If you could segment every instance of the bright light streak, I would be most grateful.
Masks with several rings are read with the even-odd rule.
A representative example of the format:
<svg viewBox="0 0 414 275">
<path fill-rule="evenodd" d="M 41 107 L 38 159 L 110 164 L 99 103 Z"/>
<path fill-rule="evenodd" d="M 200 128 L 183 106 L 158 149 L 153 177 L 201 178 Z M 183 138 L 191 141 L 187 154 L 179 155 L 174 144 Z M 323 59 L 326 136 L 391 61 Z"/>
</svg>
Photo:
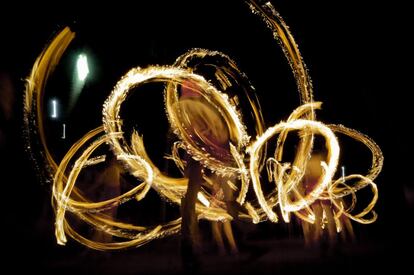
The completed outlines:
<svg viewBox="0 0 414 275">
<path fill-rule="evenodd" d="M 198 191 L 197 197 L 200 202 L 205 206 L 208 207 L 210 206 L 210 204 L 209 200 L 205 197 L 203 193 L 199 192 Z"/>
<path fill-rule="evenodd" d="M 89 70 L 87 56 L 83 54 L 80 54 L 78 57 L 76 66 L 77 68 L 78 77 L 79 81 L 83 82 L 86 78 L 89 73 Z"/>
<path fill-rule="evenodd" d="M 103 125 L 87 133 L 71 147 L 60 162 L 56 162 L 47 145 L 43 123 L 43 100 L 45 83 L 75 35 L 68 27 L 62 30 L 38 58 L 27 81 L 25 103 L 25 125 L 30 144 L 29 150 L 35 150 L 37 143 L 33 137 L 39 138 L 43 160 L 53 180 L 53 205 L 55 212 L 55 235 L 59 244 L 65 244 L 68 236 L 89 247 L 100 250 L 112 250 L 139 246 L 155 239 L 178 233 L 181 226 L 181 217 L 166 223 L 146 227 L 119 221 L 115 221 L 100 212 L 119 205 L 131 199 L 142 200 L 151 188 L 173 203 L 179 204 L 187 189 L 188 179 L 182 177 L 176 178 L 162 173 L 147 155 L 142 136 L 134 131 L 129 142 L 123 134 L 120 109 L 129 92 L 148 82 L 166 82 L 164 94 L 166 112 L 172 129 L 178 139 L 174 146 L 172 158 L 182 171 L 184 163 L 177 151 L 182 149 L 206 169 L 235 180 L 233 190 L 239 193 L 236 200 L 245 211 L 239 211 L 238 216 L 248 217 L 254 223 L 270 220 L 274 222 L 278 221 L 276 206 L 280 211 L 284 221 L 289 222 L 291 213 L 303 221 L 319 226 L 318 221 L 333 214 L 337 228 L 342 228 L 341 221 L 343 216 L 363 224 L 373 223 L 378 216 L 373 210 L 378 198 L 378 189 L 373 181 L 382 169 L 383 155 L 378 145 L 365 135 L 341 125 L 326 125 L 316 120 L 314 109 L 320 109 L 321 102 L 313 102 L 312 85 L 305 66 L 296 44 L 285 23 L 269 2 L 261 5 L 255 0 L 248 0 L 252 11 L 262 17 L 280 44 L 296 78 L 302 104 L 287 119 L 265 130 L 260 105 L 247 95 L 251 110 L 255 117 L 255 141 L 248 135 L 237 103 L 230 100 L 225 88 L 232 84 L 236 90 L 245 88 L 245 81 L 237 81 L 237 77 L 246 78 L 234 61 L 222 53 L 200 49 L 195 49 L 180 56 L 172 66 L 153 66 L 131 69 L 117 84 L 103 106 Z M 118 196 L 94 203 L 84 197 L 81 189 L 76 185 L 79 174 L 83 168 L 105 161 L 105 156 L 93 157 L 93 153 L 104 144 L 108 144 L 115 155 L 139 182 L 134 188 Z M 196 123 L 190 119 L 179 97 L 179 86 L 188 88 L 197 87 L 192 91 L 209 104 L 201 109 L 204 117 L 220 116 L 228 128 L 230 139 L 229 152 L 216 151 L 206 152 L 207 135 L 197 131 Z M 345 176 L 345 169 L 342 165 L 342 176 L 338 179 L 333 178 L 337 171 L 340 150 L 336 133 L 345 135 L 367 146 L 372 154 L 371 167 L 367 175 L 354 174 Z M 313 141 L 316 134 L 323 136 L 326 141 L 327 160 L 319 162 L 323 172 L 314 186 L 307 190 L 303 179 L 307 169 L 307 163 L 312 153 Z M 226 207 L 215 202 L 212 190 L 203 189 L 197 196 L 196 210 L 199 218 L 215 221 L 232 219 Z M 95 229 L 123 240 L 103 243 L 81 235 L 71 225 L 71 219 L 66 219 L 65 212 L 69 212 Z M 288 132 L 293 132 L 301 134 L 295 157 L 292 163 L 282 162 L 282 157 Z M 217 62 L 214 82 L 196 73 L 194 63 L 206 64 L 204 57 L 213 57 L 225 62 Z M 366 207 L 358 213 L 353 212 L 357 197 L 357 190 L 370 186 L 373 197 Z M 78 58 L 76 67 L 79 81 L 83 84 L 89 72 L 87 57 L 81 53 Z M 267 163 L 269 182 L 275 181 L 275 189 L 266 195 L 261 187 L 265 179 L 261 175 L 265 163 Z M 321 214 L 312 210 L 312 205 L 325 200 L 332 207 Z M 266 144 L 273 136 L 277 136 L 276 148 L 272 158 L 266 154 Z M 58 118 L 57 101 L 53 100 L 52 118 Z M 352 205 L 344 205 L 344 196 L 352 198 Z M 193 100 L 193 106 L 202 107 L 202 100 Z M 256 198 L 246 195 L 252 188 Z M 65 124 L 63 124 L 63 138 L 65 138 Z"/>
<path fill-rule="evenodd" d="M 56 118 L 58 117 L 57 104 L 57 100 L 54 99 L 50 102 L 52 102 L 52 112 L 51 116 L 52 118 Z"/>
</svg>

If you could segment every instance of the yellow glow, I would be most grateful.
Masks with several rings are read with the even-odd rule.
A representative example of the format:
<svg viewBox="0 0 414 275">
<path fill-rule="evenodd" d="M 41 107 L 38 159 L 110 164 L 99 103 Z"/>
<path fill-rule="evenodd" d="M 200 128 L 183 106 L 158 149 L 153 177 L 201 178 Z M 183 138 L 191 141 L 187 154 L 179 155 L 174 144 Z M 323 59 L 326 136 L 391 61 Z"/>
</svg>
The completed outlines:
<svg viewBox="0 0 414 275">
<path fill-rule="evenodd" d="M 238 212 L 238 216 L 256 223 L 268 220 L 276 222 L 280 219 L 274 210 L 279 208 L 283 221 L 289 222 L 292 213 L 304 222 L 313 223 L 317 226 L 326 226 L 323 222 L 319 224 L 318 219 L 327 221 L 328 212 L 322 212 L 322 217 L 317 216 L 310 206 L 317 201 L 327 201 L 331 202 L 337 233 L 342 230 L 341 216 L 345 216 L 357 222 L 365 224 L 373 222 L 377 217 L 373 209 L 378 199 L 378 189 L 374 181 L 382 169 L 383 157 L 379 146 L 367 136 L 341 125 L 328 125 L 316 120 L 315 111 L 321 108 L 321 102 L 313 102 L 311 81 L 297 46 L 284 21 L 269 3 L 261 5 L 254 0 L 248 0 L 251 10 L 263 19 L 280 43 L 295 76 L 302 105 L 293 111 L 287 120 L 266 129 L 257 97 L 242 86 L 234 75 L 247 79 L 231 58 L 219 52 L 200 49 L 194 49 L 182 55 L 170 66 L 150 66 L 146 68 L 133 68 L 119 80 L 103 106 L 103 124 L 87 133 L 70 148 L 62 160 L 56 162 L 50 153 L 44 131 L 43 101 L 45 84 L 75 34 L 67 28 L 63 29 L 38 57 L 28 78 L 25 93 L 25 126 L 30 148 L 48 178 L 53 181 L 53 192 L 52 201 L 55 212 L 55 235 L 59 244 L 64 245 L 67 241 L 67 236 L 89 247 L 100 250 L 112 250 L 140 246 L 152 240 L 179 233 L 181 225 L 181 217 L 163 224 L 143 226 L 123 222 L 107 216 L 102 212 L 130 200 L 143 200 L 151 188 L 172 203 L 179 204 L 187 189 L 188 180 L 184 176 L 175 178 L 162 173 L 147 154 L 142 136 L 134 130 L 130 140 L 126 140 L 123 131 L 120 110 L 130 91 L 139 92 L 139 87 L 151 82 L 165 82 L 164 99 L 167 119 L 178 140 L 172 146 L 170 158 L 183 173 L 186 163 L 181 157 L 179 151 L 183 150 L 210 171 L 231 178 L 229 185 L 236 192 L 236 200 L 245 211 Z M 82 195 L 82 191 L 76 185 L 79 174 L 83 168 L 107 161 L 104 155 L 93 157 L 93 153 L 104 144 L 109 144 L 114 155 L 137 180 L 136 186 L 124 194 L 102 201 L 91 201 Z M 213 120 L 223 121 L 227 128 L 229 137 L 228 151 L 215 154 L 210 153 L 205 145 L 208 141 L 203 134 L 197 131 L 185 110 L 181 108 L 179 90 L 181 86 L 190 89 L 203 103 L 203 114 Z M 340 149 L 336 133 L 348 136 L 368 147 L 372 154 L 372 163 L 367 175 L 353 174 L 336 176 L 339 163 Z M 304 176 L 307 171 L 307 164 L 312 154 L 314 135 L 320 135 L 325 139 L 327 159 L 320 162 L 322 174 L 309 193 L 304 193 Z M 215 221 L 232 219 L 226 208 L 213 203 L 213 195 L 203 188 L 197 195 L 196 211 L 199 218 Z M 255 137 L 249 136 L 236 100 L 225 93 L 231 84 L 240 86 L 248 100 L 255 123 Z M 92 240 L 80 235 L 65 216 L 68 211 L 95 229 L 124 240 L 104 243 Z M 202 63 L 205 57 L 217 57 L 225 64 L 216 72 L 217 87 L 196 72 L 189 64 L 195 61 Z M 300 140 L 292 163 L 281 162 L 287 135 L 291 132 L 297 132 Z M 374 197 L 360 213 L 353 212 L 357 199 L 357 191 L 369 186 Z M 261 173 L 267 168 L 269 182 L 274 182 L 274 190 L 266 195 L 262 189 L 263 180 Z M 272 137 L 277 139 L 275 152 L 271 158 L 267 154 L 267 144 Z M 82 60 L 83 80 L 87 74 L 87 60 Z M 247 200 L 250 189 L 250 181 L 256 199 Z M 352 205 L 344 205 L 343 199 L 350 195 Z M 40 139 L 41 148 L 35 148 L 35 139 Z M 41 151 L 40 157 L 36 157 L 36 149 Z M 205 177 L 207 183 L 212 180 Z"/>
</svg>

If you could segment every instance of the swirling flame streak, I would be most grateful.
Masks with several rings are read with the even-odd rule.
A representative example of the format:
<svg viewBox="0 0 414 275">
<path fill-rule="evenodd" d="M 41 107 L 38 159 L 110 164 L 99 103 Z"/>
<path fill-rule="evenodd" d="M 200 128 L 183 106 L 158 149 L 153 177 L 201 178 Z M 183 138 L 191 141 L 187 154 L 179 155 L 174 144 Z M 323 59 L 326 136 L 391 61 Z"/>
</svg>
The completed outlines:
<svg viewBox="0 0 414 275">
<path fill-rule="evenodd" d="M 326 125 L 316 120 L 314 110 L 321 107 L 321 102 L 314 102 L 311 81 L 297 46 L 284 21 L 269 2 L 262 4 L 255 0 L 247 0 L 248 4 L 253 13 L 258 14 L 271 30 L 282 48 L 296 79 L 302 105 L 292 112 L 289 118 L 265 130 L 259 103 L 254 95 L 246 93 L 252 110 L 255 123 L 256 139 L 251 141 L 237 106 L 224 91 L 230 84 L 232 73 L 247 78 L 229 57 L 218 52 L 195 49 L 179 57 L 173 66 L 154 66 L 132 69 L 120 80 L 104 104 L 103 113 L 103 125 L 89 132 L 72 146 L 58 165 L 51 155 L 47 145 L 43 124 L 43 102 L 44 90 L 47 80 L 75 35 L 68 27 L 64 28 L 45 49 L 36 61 L 27 82 L 25 93 L 25 124 L 29 150 L 47 173 L 46 178 L 53 178 L 53 204 L 56 215 L 55 231 L 58 244 L 67 243 L 66 235 L 89 247 L 100 250 L 111 250 L 140 246 L 154 239 L 174 234 L 180 231 L 181 218 L 159 225 L 147 227 L 116 221 L 101 212 L 132 199 L 141 200 L 152 187 L 163 197 L 179 205 L 186 191 L 188 180 L 184 178 L 173 178 L 163 174 L 147 155 L 142 138 L 137 132 L 133 133 L 129 144 L 125 139 L 122 129 L 122 122 L 119 114 L 121 106 L 130 90 L 149 82 L 166 82 L 165 95 L 166 114 L 174 131 L 181 140 L 173 146 L 173 159 L 179 168 L 183 169 L 184 164 L 177 151 L 181 148 L 213 172 L 224 175 L 236 175 L 237 183 L 231 183 L 238 192 L 237 201 L 246 210 L 239 213 L 238 217 L 251 219 L 255 224 L 267 219 L 277 223 L 278 217 L 274 210 L 277 205 L 284 221 L 289 222 L 291 213 L 309 223 L 315 222 L 315 215 L 309 206 L 318 199 L 332 202 L 337 230 L 341 230 L 340 216 L 344 215 L 357 222 L 366 224 L 375 221 L 377 216 L 373 209 L 378 197 L 378 189 L 373 181 L 382 169 L 383 156 L 379 146 L 367 136 L 341 125 Z M 228 126 L 231 140 L 230 153 L 233 160 L 230 166 L 207 152 L 196 143 L 182 122 L 183 118 L 176 106 L 178 100 L 177 85 L 185 85 L 189 81 L 197 85 L 200 95 L 210 104 L 216 108 Z M 85 167 L 104 160 L 103 156 L 91 158 L 92 153 L 103 144 L 110 144 L 112 150 L 117 157 L 140 182 L 136 187 L 117 197 L 97 202 L 89 201 L 75 185 L 80 171 Z M 340 150 L 335 132 L 348 136 L 366 145 L 372 151 L 372 165 L 367 175 L 351 174 L 344 178 L 334 179 L 339 160 Z M 323 173 L 312 191 L 305 196 L 299 191 L 312 150 L 314 133 L 325 137 L 328 154 L 327 162 L 321 162 Z M 66 210 L 71 212 L 93 227 L 124 240 L 105 243 L 92 240 L 80 235 L 69 223 L 65 216 Z M 205 56 L 215 56 L 227 62 L 216 76 L 219 84 L 217 88 L 202 76 L 197 74 L 189 64 L 194 59 L 202 60 Z M 232 220 L 226 209 L 211 204 L 211 195 L 204 190 L 200 195 L 205 203 L 197 202 L 196 210 L 200 218 L 211 220 Z M 283 147 L 289 131 L 300 131 L 300 141 L 293 163 L 282 163 Z M 372 188 L 373 198 L 361 212 L 356 214 L 352 212 L 356 201 L 356 191 L 368 186 Z M 261 173 L 265 163 L 268 169 L 269 181 L 275 181 L 275 190 L 266 196 L 261 188 Z M 274 158 L 265 159 L 267 141 L 274 136 L 278 137 Z M 250 183 L 258 201 L 245 201 Z M 346 196 L 352 196 L 351 206 L 345 209 L 341 199 Z M 36 150 L 36 137 L 40 139 L 40 150 Z M 346 183 L 356 179 L 353 185 Z M 82 150 L 80 157 L 73 159 Z"/>
</svg>

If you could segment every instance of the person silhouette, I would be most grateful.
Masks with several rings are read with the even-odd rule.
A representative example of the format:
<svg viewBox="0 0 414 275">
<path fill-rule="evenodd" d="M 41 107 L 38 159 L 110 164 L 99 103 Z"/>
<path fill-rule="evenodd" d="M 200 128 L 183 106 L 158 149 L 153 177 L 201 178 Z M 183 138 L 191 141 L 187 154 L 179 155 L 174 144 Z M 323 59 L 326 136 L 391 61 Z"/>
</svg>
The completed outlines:
<svg viewBox="0 0 414 275">
<path fill-rule="evenodd" d="M 194 82 L 186 81 L 181 86 L 181 94 L 177 106 L 183 117 L 182 124 L 185 129 L 190 132 L 196 143 L 201 144 L 206 152 L 225 163 L 230 163 L 232 159 L 230 151 L 230 135 L 229 130 L 223 118 L 217 109 L 202 96 L 199 91 L 200 89 Z M 182 199 L 181 207 L 182 217 L 182 252 L 184 264 L 190 269 L 199 264 L 197 258 L 201 248 L 197 216 L 195 207 L 197 200 L 197 196 L 203 184 L 207 186 L 203 177 L 210 177 L 214 183 L 212 188 L 215 199 L 225 203 L 225 199 L 231 199 L 231 192 L 227 186 L 227 182 L 230 178 L 215 176 L 210 176 L 214 173 L 187 154 L 186 159 L 187 164 L 185 169 L 184 174 L 188 179 L 188 185 L 186 194 Z M 229 241 L 233 253 L 237 251 L 234 238 L 231 229 L 230 222 L 220 223 L 214 221 L 212 227 L 214 236 L 218 243 L 219 249 L 223 249 L 222 240 L 222 230 Z"/>
</svg>

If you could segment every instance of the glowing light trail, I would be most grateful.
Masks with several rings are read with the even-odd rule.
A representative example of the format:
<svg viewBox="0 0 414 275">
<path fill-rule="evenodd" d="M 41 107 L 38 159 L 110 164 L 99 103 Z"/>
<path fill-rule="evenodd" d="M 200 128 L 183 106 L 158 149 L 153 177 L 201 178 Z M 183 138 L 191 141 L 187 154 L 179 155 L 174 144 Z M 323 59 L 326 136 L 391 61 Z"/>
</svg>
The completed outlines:
<svg viewBox="0 0 414 275">
<path fill-rule="evenodd" d="M 140 246 L 152 240 L 179 233 L 181 224 L 180 218 L 161 224 L 150 226 L 141 226 L 113 219 L 104 214 L 105 211 L 133 199 L 139 201 L 143 199 L 151 188 L 172 203 L 179 204 L 187 189 L 188 180 L 184 176 L 176 178 L 163 174 L 146 153 L 142 135 L 134 131 L 129 141 L 124 136 L 120 111 L 122 104 L 132 90 L 139 92 L 141 86 L 151 82 L 165 82 L 164 97 L 166 115 L 178 140 L 172 146 L 170 157 L 183 172 L 186 162 L 180 154 L 182 150 L 213 173 L 233 179 L 229 184 L 236 193 L 236 199 L 241 209 L 237 216 L 255 223 L 267 220 L 278 222 L 276 207 L 280 210 L 283 220 L 289 223 L 291 213 L 307 223 L 323 220 L 330 214 L 334 215 L 337 232 L 341 231 L 343 227 L 340 217 L 345 216 L 357 222 L 365 224 L 373 222 L 377 217 L 373 209 L 378 198 L 378 189 L 374 181 L 382 169 L 383 157 L 380 148 L 369 137 L 340 125 L 328 125 L 316 120 L 315 111 L 321 107 L 321 102 L 313 102 L 311 81 L 297 46 L 285 23 L 269 2 L 262 4 L 255 0 L 248 0 L 251 10 L 262 18 L 280 44 L 296 79 L 302 105 L 293 111 L 287 120 L 265 129 L 259 102 L 252 87 L 243 73 L 237 67 L 236 62 L 220 52 L 201 49 L 194 49 L 180 56 L 172 66 L 150 66 L 146 68 L 133 68 L 119 80 L 103 106 L 103 124 L 92 130 L 74 144 L 61 161 L 56 162 L 50 153 L 44 131 L 43 104 L 44 90 L 47 80 L 75 35 L 69 28 L 63 29 L 42 53 L 36 61 L 27 82 L 25 98 L 25 122 L 28 147 L 37 163 L 45 173 L 45 177 L 53 181 L 53 205 L 56 217 L 55 234 L 59 244 L 65 244 L 68 236 L 89 247 L 100 250 L 111 250 Z M 93 156 L 94 152 L 104 144 L 109 144 L 112 152 L 116 157 L 137 180 L 136 186 L 127 192 L 111 198 L 99 201 L 90 201 L 75 184 L 82 169 L 107 161 L 105 155 Z M 367 175 L 353 174 L 345 176 L 343 165 L 341 178 L 335 178 L 339 163 L 340 148 L 336 134 L 346 135 L 366 145 L 372 154 L 372 163 Z M 207 135 L 199 130 L 185 109 L 185 101 L 197 107 L 199 120 L 207 117 L 224 123 L 229 136 L 228 150 L 222 150 L 209 140 Z M 212 191 L 203 187 L 197 195 L 196 211 L 199 218 L 215 221 L 233 219 L 225 207 L 213 202 Z M 327 159 L 319 162 L 321 173 L 311 188 L 305 186 L 305 177 L 315 135 L 321 135 L 325 140 Z M 81 235 L 70 223 L 66 216 L 68 211 L 95 229 L 121 239 L 113 242 L 99 242 Z M 253 137 L 249 134 L 236 100 L 228 95 L 226 91 L 230 86 L 237 86 L 243 93 L 236 95 L 247 98 L 255 126 Z M 293 162 L 282 162 L 287 135 L 297 132 L 300 139 Z M 214 78 L 216 86 L 205 76 L 198 74 L 196 67 L 204 65 L 206 56 L 220 62 L 220 66 L 212 64 L 217 70 Z M 357 191 L 369 186 L 374 197 L 360 213 L 354 213 L 357 197 Z M 86 56 L 80 56 L 77 63 L 79 81 L 84 81 L 89 71 Z M 332 213 L 323 212 L 322 217 L 318 216 L 311 206 L 318 201 L 328 201 L 332 206 Z M 264 167 L 268 174 L 268 182 L 274 182 L 274 190 L 266 194 L 262 189 Z M 276 137 L 276 147 L 272 158 L 267 155 L 267 142 Z M 248 199 L 247 194 L 252 188 L 256 199 Z M 351 205 L 345 205 L 343 198 L 351 197 Z M 212 180 L 207 175 L 203 175 L 207 183 Z M 40 146 L 35 147 L 39 138 Z M 322 223 L 314 226 L 326 226 Z"/>
</svg>

